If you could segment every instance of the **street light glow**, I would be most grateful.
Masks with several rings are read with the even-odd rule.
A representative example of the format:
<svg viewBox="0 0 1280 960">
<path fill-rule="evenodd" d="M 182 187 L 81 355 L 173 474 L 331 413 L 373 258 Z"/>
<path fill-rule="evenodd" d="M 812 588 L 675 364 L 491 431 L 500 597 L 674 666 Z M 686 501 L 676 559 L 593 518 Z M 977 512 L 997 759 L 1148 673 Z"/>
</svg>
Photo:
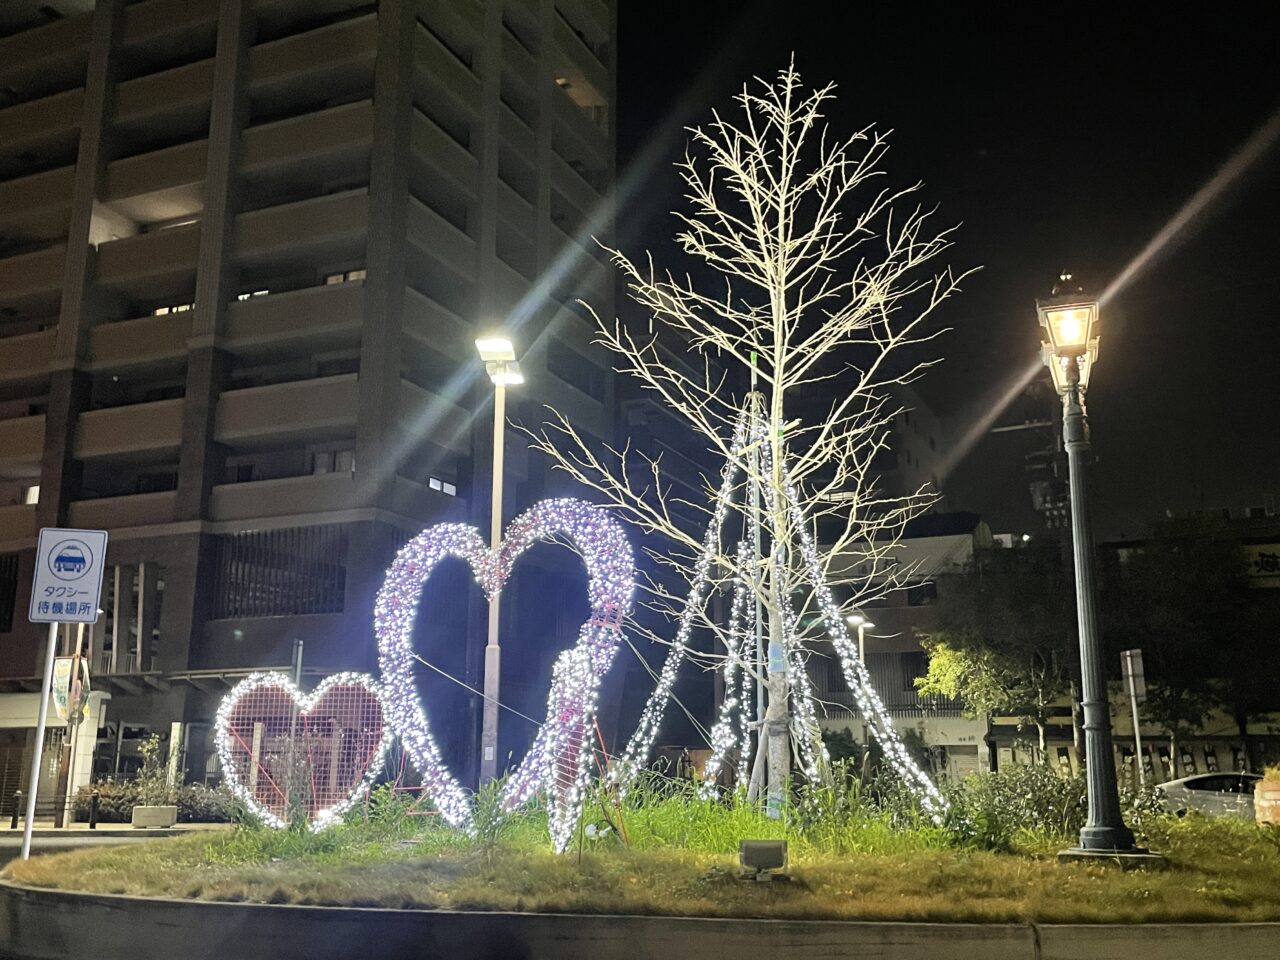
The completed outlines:
<svg viewBox="0 0 1280 960">
<path fill-rule="evenodd" d="M 482 360 L 489 363 L 512 362 L 516 360 L 512 341 L 507 337 L 499 335 L 477 338 L 475 344 Z"/>
</svg>

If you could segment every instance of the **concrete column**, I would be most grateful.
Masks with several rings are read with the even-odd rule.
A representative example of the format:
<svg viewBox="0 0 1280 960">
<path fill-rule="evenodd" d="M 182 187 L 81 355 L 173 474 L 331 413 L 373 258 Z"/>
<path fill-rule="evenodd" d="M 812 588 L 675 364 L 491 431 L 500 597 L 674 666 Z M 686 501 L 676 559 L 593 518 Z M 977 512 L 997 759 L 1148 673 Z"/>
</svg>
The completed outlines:
<svg viewBox="0 0 1280 960">
<path fill-rule="evenodd" d="M 228 303 L 237 291 L 238 271 L 234 256 L 235 217 L 238 205 L 236 177 L 240 155 L 241 135 L 247 113 L 245 74 L 254 33 L 254 22 L 245 0 L 223 0 L 219 10 L 198 264 L 189 346 L 182 440 L 180 449 L 176 517 L 178 521 L 205 519 L 211 487 L 221 479 L 224 454 L 213 439 L 214 416 L 229 364 L 217 346 Z"/>
<path fill-rule="evenodd" d="M 41 495 L 36 517 L 40 526 L 57 526 L 66 522 L 67 505 L 79 496 L 81 470 L 72 453 L 79 414 L 90 405 L 91 385 L 88 375 L 76 369 L 88 341 L 83 332 L 100 320 L 104 302 L 93 292 L 94 251 L 88 243 L 94 209 L 109 157 L 107 147 L 107 120 L 110 115 L 114 83 L 112 50 L 120 31 L 124 0 L 101 0 L 94 11 L 67 240 L 62 291 L 51 378 L 42 461 Z"/>
<path fill-rule="evenodd" d="M 365 312 L 362 328 L 354 474 L 360 506 L 388 506 L 398 464 L 403 457 L 395 428 L 400 384 L 400 336 L 405 284 L 405 246 L 408 191 L 408 159 L 414 62 L 413 49 L 416 19 L 413 0 L 383 0 L 378 9 L 378 50 L 374 81 L 374 135 L 370 162 L 369 227 L 366 251 Z"/>
</svg>

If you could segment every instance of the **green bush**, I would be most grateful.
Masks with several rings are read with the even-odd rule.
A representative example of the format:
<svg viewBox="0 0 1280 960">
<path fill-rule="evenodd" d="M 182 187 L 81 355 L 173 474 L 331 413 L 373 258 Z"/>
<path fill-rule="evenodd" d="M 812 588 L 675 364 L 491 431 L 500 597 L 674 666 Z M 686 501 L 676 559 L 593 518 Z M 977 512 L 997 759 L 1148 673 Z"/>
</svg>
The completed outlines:
<svg viewBox="0 0 1280 960">
<path fill-rule="evenodd" d="M 96 791 L 99 797 L 98 823 L 128 823 L 131 819 L 133 807 L 144 803 L 144 792 L 135 781 L 106 781 L 79 788 L 75 802 L 75 814 L 77 821 L 88 822 L 91 796 Z M 238 812 L 239 804 L 227 790 L 210 788 L 201 784 L 193 784 L 171 791 L 169 796 L 178 808 L 178 821 L 188 823 L 205 823 L 228 822 L 239 820 Z M 146 799 L 155 797 L 153 792 Z"/>
<path fill-rule="evenodd" d="M 958 839 L 990 850 L 1009 851 L 1021 845 L 1069 839 L 1077 834 L 1087 817 L 1087 789 L 1084 774 L 1066 777 L 1042 765 L 1014 765 L 993 773 L 972 775 L 949 787 L 947 828 Z"/>
</svg>

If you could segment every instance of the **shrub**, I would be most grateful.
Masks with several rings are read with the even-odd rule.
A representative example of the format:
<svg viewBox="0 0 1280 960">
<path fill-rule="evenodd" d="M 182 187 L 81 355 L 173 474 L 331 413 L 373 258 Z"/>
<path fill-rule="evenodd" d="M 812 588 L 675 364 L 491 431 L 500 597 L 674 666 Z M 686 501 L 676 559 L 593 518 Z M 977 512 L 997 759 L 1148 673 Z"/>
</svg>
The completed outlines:
<svg viewBox="0 0 1280 960">
<path fill-rule="evenodd" d="M 102 823 L 130 823 L 133 807 L 143 803 L 144 793 L 136 781 L 118 781 L 106 780 L 78 789 L 74 808 L 77 821 L 88 822 L 91 795 L 96 791 L 99 796 L 98 821 Z M 239 819 L 237 800 L 227 790 L 210 788 L 201 784 L 193 784 L 171 791 L 172 801 L 178 806 L 178 822 L 200 823 L 228 822 Z"/>
<path fill-rule="evenodd" d="M 1083 774 L 1066 777 L 1042 765 L 1015 765 L 993 773 L 972 775 L 950 788 L 947 827 L 961 840 L 990 850 L 1009 851 L 1020 843 L 1067 839 L 1077 834 L 1087 815 L 1087 783 Z"/>
</svg>

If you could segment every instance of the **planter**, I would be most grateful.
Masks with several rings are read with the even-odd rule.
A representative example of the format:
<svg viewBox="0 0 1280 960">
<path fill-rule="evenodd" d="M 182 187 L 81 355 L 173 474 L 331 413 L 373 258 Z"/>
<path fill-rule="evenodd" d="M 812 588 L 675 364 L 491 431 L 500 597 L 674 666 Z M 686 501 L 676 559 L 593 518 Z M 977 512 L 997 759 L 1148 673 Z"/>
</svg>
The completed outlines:
<svg viewBox="0 0 1280 960">
<path fill-rule="evenodd" d="M 132 807 L 131 825 L 136 828 L 166 828 L 171 827 L 177 822 L 177 805 L 140 805 Z"/>
<path fill-rule="evenodd" d="M 1259 823 L 1280 824 L 1280 781 L 1273 781 L 1266 780 L 1258 782 L 1255 789 L 1254 800 L 1255 819 Z"/>
</svg>

